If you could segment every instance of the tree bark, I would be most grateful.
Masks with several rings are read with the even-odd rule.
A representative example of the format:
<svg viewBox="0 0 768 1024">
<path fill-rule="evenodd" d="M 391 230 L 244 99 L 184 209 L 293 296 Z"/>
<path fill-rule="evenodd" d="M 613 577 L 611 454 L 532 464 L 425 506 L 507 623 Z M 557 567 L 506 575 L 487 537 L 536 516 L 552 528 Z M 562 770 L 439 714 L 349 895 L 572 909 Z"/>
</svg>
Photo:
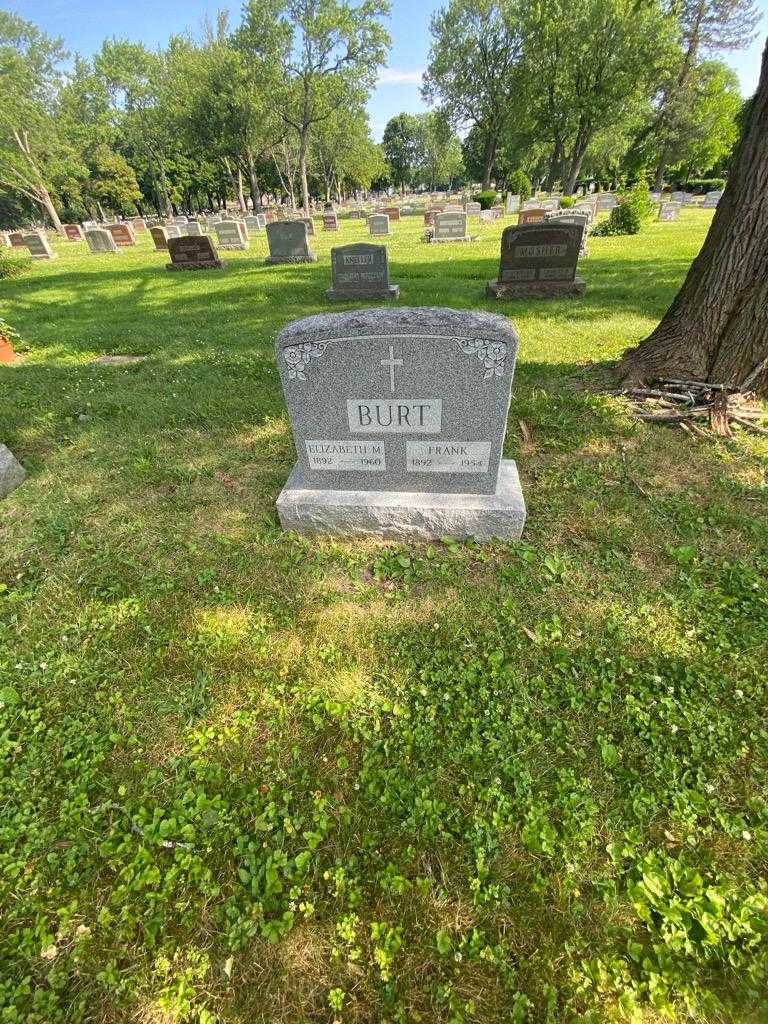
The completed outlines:
<svg viewBox="0 0 768 1024">
<path fill-rule="evenodd" d="M 311 216 L 307 170 L 307 156 L 309 127 L 305 125 L 300 134 L 299 157 L 299 164 L 302 199 L 302 206 L 306 217 Z"/>
<path fill-rule="evenodd" d="M 768 398 L 768 333 L 765 328 L 768 311 L 768 204 L 764 198 L 768 192 L 768 42 L 764 51 L 760 81 L 745 129 L 734 158 L 728 181 L 699 256 L 693 262 L 683 286 L 657 328 L 638 347 L 626 352 L 619 367 L 622 378 L 635 381 L 651 377 L 672 376 L 740 387 L 762 365 L 751 387 Z"/>
<path fill-rule="evenodd" d="M 483 181 L 482 186 L 483 190 L 488 190 L 490 186 L 491 175 L 496 154 L 496 140 L 490 135 L 486 141 L 484 152 L 483 165 Z"/>
<path fill-rule="evenodd" d="M 591 133 L 586 126 L 580 125 L 574 145 L 567 179 L 563 186 L 563 194 L 567 196 L 571 196 L 575 189 L 576 183 L 590 139 Z"/>
</svg>

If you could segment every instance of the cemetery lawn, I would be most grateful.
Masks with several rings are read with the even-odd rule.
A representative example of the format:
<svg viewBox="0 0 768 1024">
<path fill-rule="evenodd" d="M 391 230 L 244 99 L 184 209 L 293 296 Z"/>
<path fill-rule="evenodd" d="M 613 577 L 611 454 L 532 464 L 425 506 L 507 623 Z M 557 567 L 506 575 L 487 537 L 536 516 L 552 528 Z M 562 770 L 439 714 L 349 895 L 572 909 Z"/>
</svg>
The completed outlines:
<svg viewBox="0 0 768 1024">
<path fill-rule="evenodd" d="M 0 286 L 0 310 L 27 342 L 22 364 L 0 367 L 0 438 L 23 460 L 30 477 L 0 508 L 0 1021 L 30 1024 L 97 1022 L 297 1024 L 308 1022 L 658 1022 L 667 1015 L 701 1024 L 765 1022 L 768 987 L 768 724 L 768 437 L 704 441 L 632 419 L 621 401 L 593 389 L 594 368 L 648 333 L 670 303 L 704 237 L 712 213 L 683 209 L 679 223 L 652 224 L 636 237 L 590 239 L 582 300 L 496 304 L 482 296 L 496 270 L 502 221 L 471 244 L 424 246 L 419 218 L 396 224 L 389 239 L 391 281 L 402 286 L 400 305 L 445 305 L 508 313 L 522 336 L 505 452 L 518 461 L 530 514 L 522 543 L 401 545 L 304 539 L 280 531 L 273 506 L 293 462 L 292 442 L 273 355 L 274 336 L 286 321 L 327 309 L 330 245 L 368 238 L 363 222 L 342 220 L 339 235 L 317 233 L 317 265 L 267 267 L 263 235 L 245 252 L 224 254 L 225 271 L 170 274 L 145 233 L 136 249 L 90 257 L 83 243 L 57 243 L 58 258 Z M 146 360 L 126 367 L 93 363 L 103 353 L 141 354 Z"/>
</svg>

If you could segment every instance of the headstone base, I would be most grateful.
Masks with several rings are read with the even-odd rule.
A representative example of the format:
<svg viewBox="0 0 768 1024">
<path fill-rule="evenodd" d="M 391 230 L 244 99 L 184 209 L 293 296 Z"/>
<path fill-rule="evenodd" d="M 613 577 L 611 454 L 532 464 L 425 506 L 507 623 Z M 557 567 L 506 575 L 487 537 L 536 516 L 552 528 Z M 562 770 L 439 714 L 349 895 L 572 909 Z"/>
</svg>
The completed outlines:
<svg viewBox="0 0 768 1024">
<path fill-rule="evenodd" d="M 0 444 L 0 498 L 3 498 L 22 483 L 26 477 L 26 472 L 21 465 L 16 459 L 13 454 L 4 444 Z"/>
<path fill-rule="evenodd" d="M 307 256 L 267 256 L 264 263 L 275 265 L 276 264 L 289 264 L 312 263 L 317 262 L 318 257 L 314 253 Z"/>
<path fill-rule="evenodd" d="M 220 260 L 213 261 L 191 262 L 184 264 L 175 264 L 171 263 L 165 265 L 168 271 L 182 271 L 205 270 L 220 270 L 225 268 L 225 263 Z"/>
<path fill-rule="evenodd" d="M 577 275 L 573 280 L 562 282 L 501 282 L 497 280 L 489 281 L 486 288 L 486 297 L 499 299 L 554 298 L 583 295 L 586 290 L 586 281 Z"/>
<path fill-rule="evenodd" d="M 327 289 L 325 293 L 326 299 L 333 301 L 355 301 L 359 299 L 370 300 L 383 299 L 399 299 L 400 289 L 399 285 L 389 285 L 387 289 L 380 289 L 373 291 L 365 292 L 361 291 L 349 292 L 343 290 L 331 288 Z"/>
<path fill-rule="evenodd" d="M 282 528 L 302 534 L 322 534 L 342 536 L 371 535 L 398 540 L 433 540 L 443 537 L 515 540 L 521 536 L 526 517 L 526 510 L 516 465 L 513 460 L 501 460 L 496 494 L 475 495 L 471 494 L 368 491 L 337 491 L 308 488 L 302 479 L 299 468 L 295 466 L 277 501 L 277 509 Z"/>
<path fill-rule="evenodd" d="M 223 243 L 219 242 L 216 247 L 221 250 L 236 251 L 244 251 L 248 250 L 249 246 L 242 243 Z"/>
</svg>

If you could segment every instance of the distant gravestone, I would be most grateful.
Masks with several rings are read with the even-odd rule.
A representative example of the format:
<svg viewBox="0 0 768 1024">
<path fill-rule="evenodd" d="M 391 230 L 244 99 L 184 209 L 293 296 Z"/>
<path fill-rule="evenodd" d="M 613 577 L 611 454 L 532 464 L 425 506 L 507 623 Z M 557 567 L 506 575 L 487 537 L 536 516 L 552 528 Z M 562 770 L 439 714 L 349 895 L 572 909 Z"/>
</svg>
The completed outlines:
<svg viewBox="0 0 768 1024">
<path fill-rule="evenodd" d="M 590 219 L 589 214 L 585 211 L 572 210 L 564 210 L 554 215 L 548 217 L 546 221 L 547 225 L 556 224 L 572 224 L 578 226 L 581 230 L 581 235 L 579 257 L 588 256 L 586 245 L 587 235 Z"/>
<path fill-rule="evenodd" d="M 188 222 L 188 217 L 184 215 L 179 215 L 171 218 L 171 223 L 177 225 L 186 225 Z"/>
<path fill-rule="evenodd" d="M 389 217 L 390 223 L 400 222 L 400 209 L 397 207 L 391 206 L 383 208 L 381 212 Z"/>
<path fill-rule="evenodd" d="M 600 193 L 597 198 L 596 208 L 597 212 L 606 212 L 611 210 L 618 205 L 616 197 L 611 193 Z"/>
<path fill-rule="evenodd" d="M 525 225 L 539 223 L 544 221 L 546 217 L 546 211 L 540 207 L 535 207 L 521 210 L 518 215 L 518 225 Z"/>
<path fill-rule="evenodd" d="M 130 223 L 135 231 L 143 231 L 147 230 L 147 224 L 144 218 L 139 216 L 130 218 Z"/>
<path fill-rule="evenodd" d="M 431 241 L 435 243 L 470 241 L 467 231 L 467 223 L 468 215 L 464 213 L 454 213 L 444 212 L 435 215 L 434 224 L 434 233 Z"/>
<path fill-rule="evenodd" d="M 245 250 L 249 248 L 249 241 L 246 228 L 242 222 L 233 220 L 227 220 L 216 224 L 215 227 L 219 248 L 232 251 L 239 250 Z"/>
<path fill-rule="evenodd" d="M 323 227 L 324 231 L 338 231 L 338 219 L 334 210 L 323 210 Z"/>
<path fill-rule="evenodd" d="M 481 223 L 486 224 L 490 224 L 494 222 L 497 218 L 496 213 L 492 210 L 481 210 L 479 216 Z"/>
<path fill-rule="evenodd" d="M 575 276 L 584 228 L 574 224 L 552 224 L 546 223 L 513 226 L 506 228 L 502 234 L 500 267 L 497 281 L 489 281 L 486 291 L 487 296 L 498 298 L 551 298 L 584 294 L 587 285 L 582 278 Z"/>
<path fill-rule="evenodd" d="M 163 251 L 168 249 L 168 230 L 165 226 L 157 225 L 150 228 L 150 234 L 155 246 L 155 251 Z"/>
<path fill-rule="evenodd" d="M 5 497 L 22 483 L 26 477 L 26 472 L 7 446 L 0 442 L 0 499 Z"/>
<path fill-rule="evenodd" d="M 389 284 L 387 251 L 385 246 L 375 245 L 368 243 L 356 243 L 331 249 L 332 287 L 326 291 L 326 297 L 330 300 L 379 299 L 398 299 L 400 290 L 398 286 Z"/>
<path fill-rule="evenodd" d="M 23 233 L 18 231 L 11 231 L 8 236 L 10 246 L 14 248 L 25 248 Z"/>
<path fill-rule="evenodd" d="M 465 206 L 465 211 L 468 216 L 475 216 L 479 217 L 482 209 L 480 202 L 467 202 Z"/>
<path fill-rule="evenodd" d="M 541 201 L 539 206 L 548 212 L 557 212 L 560 208 L 560 198 L 549 198 Z"/>
<path fill-rule="evenodd" d="M 85 231 L 85 237 L 91 253 L 94 254 L 109 252 L 113 253 L 118 251 L 117 245 L 111 233 L 107 230 L 103 228 L 90 228 Z"/>
<path fill-rule="evenodd" d="M 8 233 L 4 231 L 0 231 L 0 244 L 4 247 L 10 247 L 11 245 L 10 239 Z"/>
<path fill-rule="evenodd" d="M 205 235 L 201 224 L 195 220 L 196 221 L 189 221 L 185 228 L 182 227 L 183 236 L 190 237 L 201 237 Z"/>
<path fill-rule="evenodd" d="M 706 193 L 702 207 L 705 209 L 711 209 L 716 208 L 723 194 L 723 191 L 713 191 Z"/>
<path fill-rule="evenodd" d="M 681 206 L 685 203 L 686 193 L 682 191 L 674 191 L 671 193 L 670 202 L 678 204 Z"/>
<path fill-rule="evenodd" d="M 295 532 L 346 535 L 372 534 L 401 540 L 448 537 L 519 538 L 525 519 L 525 507 L 514 462 L 501 460 L 518 339 L 509 319 L 485 313 L 425 308 L 400 310 L 388 308 L 305 318 L 283 329 L 277 339 L 276 355 L 297 451 L 297 462 L 276 504 L 282 526 Z"/>
<path fill-rule="evenodd" d="M 166 238 L 181 237 L 182 233 L 182 226 L 177 224 L 170 223 L 163 226 L 166 233 Z"/>
<path fill-rule="evenodd" d="M 245 217 L 245 225 L 249 234 L 259 232 L 263 230 L 263 226 L 260 222 L 260 219 L 258 215 L 250 215 Z"/>
<path fill-rule="evenodd" d="M 210 237 L 206 235 L 187 235 L 177 238 L 173 238 L 168 241 L 168 249 L 172 262 L 166 265 L 166 269 L 170 271 L 203 270 L 222 269 L 224 265 L 220 259 Z"/>
<path fill-rule="evenodd" d="M 64 224 L 62 226 L 66 236 L 69 241 L 82 241 L 84 238 L 83 231 L 79 224 Z"/>
<path fill-rule="evenodd" d="M 317 257 L 309 248 L 306 224 L 300 221 L 268 222 L 266 229 L 267 239 L 269 247 L 269 255 L 265 261 L 269 264 L 287 264 L 317 262 Z"/>
<path fill-rule="evenodd" d="M 24 245 L 29 251 L 33 259 L 43 259 L 50 260 L 58 258 L 51 248 L 46 236 L 41 231 L 31 231 L 23 234 L 23 239 Z"/>
<path fill-rule="evenodd" d="M 316 232 L 315 231 L 315 226 L 314 221 L 311 217 L 305 218 L 301 217 L 297 218 L 298 222 L 306 225 L 307 229 L 307 233 L 309 237 L 314 237 Z"/>
<path fill-rule="evenodd" d="M 507 193 L 505 204 L 505 215 L 511 215 L 519 210 L 521 196 L 518 194 Z"/>
<path fill-rule="evenodd" d="M 119 222 L 112 224 L 106 225 L 106 228 L 112 236 L 117 246 L 124 247 L 132 246 L 136 244 L 135 235 L 132 224 Z"/>
<path fill-rule="evenodd" d="M 385 214 L 373 214 L 368 218 L 369 233 L 373 236 L 384 236 L 389 235 L 389 217 Z"/>
<path fill-rule="evenodd" d="M 658 220 L 663 221 L 677 221 L 679 217 L 679 213 L 681 206 L 678 202 L 662 202 L 660 205 Z"/>
</svg>

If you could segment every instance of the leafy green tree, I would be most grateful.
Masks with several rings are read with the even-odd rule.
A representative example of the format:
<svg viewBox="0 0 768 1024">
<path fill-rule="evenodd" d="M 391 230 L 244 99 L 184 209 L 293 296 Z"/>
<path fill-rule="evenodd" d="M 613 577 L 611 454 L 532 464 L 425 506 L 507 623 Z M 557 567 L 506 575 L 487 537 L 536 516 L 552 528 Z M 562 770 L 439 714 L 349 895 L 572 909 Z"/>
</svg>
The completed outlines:
<svg viewBox="0 0 768 1024">
<path fill-rule="evenodd" d="M 402 113 L 390 119 L 385 127 L 382 139 L 382 146 L 389 169 L 390 177 L 394 186 L 400 188 L 403 193 L 406 187 L 412 184 L 419 159 L 419 151 L 421 140 L 419 122 L 416 116 L 406 113 Z"/>
<path fill-rule="evenodd" d="M 378 69 L 385 59 L 390 39 L 379 19 L 390 11 L 389 0 L 365 0 L 354 6 L 346 0 L 283 0 L 282 20 L 291 30 L 291 44 L 281 57 L 283 88 L 275 92 L 274 101 L 281 116 L 297 135 L 299 175 L 303 208 L 309 213 L 308 161 L 312 134 L 317 125 L 336 116 L 342 106 L 355 106 L 374 85 Z"/>
<path fill-rule="evenodd" d="M 435 189 L 438 184 L 449 186 L 464 173 L 461 142 L 451 127 L 444 115 L 438 112 L 428 112 L 418 116 L 419 150 L 419 160 L 417 179 L 431 190 Z"/>
<path fill-rule="evenodd" d="M 433 16 L 430 28 L 432 39 L 429 63 L 422 90 L 425 100 L 439 103 L 441 110 L 455 129 L 475 129 L 483 144 L 481 181 L 484 189 L 489 187 L 496 153 L 505 131 L 517 114 L 516 97 L 521 87 L 523 39 L 517 11 L 510 2 L 503 0 L 449 0 L 448 4 Z"/>
<path fill-rule="evenodd" d="M 54 202 L 57 181 L 65 177 L 75 158 L 71 148 L 62 136 L 55 117 L 55 99 L 62 80 L 61 64 L 67 57 L 61 40 L 48 37 L 35 26 L 8 12 L 0 11 L 0 185 L 20 194 L 47 213 L 56 230 L 61 230 L 61 221 Z"/>
</svg>

